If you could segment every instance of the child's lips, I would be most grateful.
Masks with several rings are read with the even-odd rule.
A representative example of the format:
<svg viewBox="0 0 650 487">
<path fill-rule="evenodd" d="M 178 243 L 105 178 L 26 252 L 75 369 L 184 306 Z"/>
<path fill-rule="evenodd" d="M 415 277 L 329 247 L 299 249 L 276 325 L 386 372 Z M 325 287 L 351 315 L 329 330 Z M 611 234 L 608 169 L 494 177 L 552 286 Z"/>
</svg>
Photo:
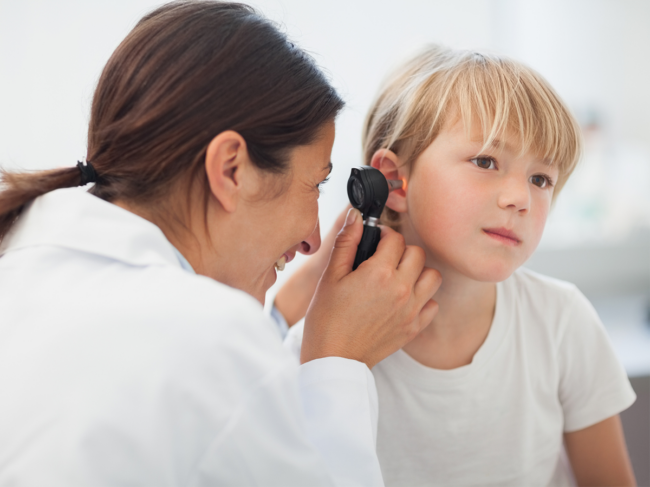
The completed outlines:
<svg viewBox="0 0 650 487">
<path fill-rule="evenodd" d="M 520 244 L 522 242 L 517 235 L 511 230 L 502 227 L 500 228 L 486 228 L 482 231 L 488 236 L 502 243 L 515 246 Z"/>
</svg>

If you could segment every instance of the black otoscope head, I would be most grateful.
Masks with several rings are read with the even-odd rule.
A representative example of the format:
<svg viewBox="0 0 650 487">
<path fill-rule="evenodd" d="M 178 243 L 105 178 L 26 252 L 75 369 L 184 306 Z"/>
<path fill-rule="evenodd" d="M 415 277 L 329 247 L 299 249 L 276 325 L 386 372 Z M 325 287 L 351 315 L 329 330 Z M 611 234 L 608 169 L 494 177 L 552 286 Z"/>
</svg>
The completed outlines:
<svg viewBox="0 0 650 487">
<path fill-rule="evenodd" d="M 387 180 L 379 170 L 368 166 L 353 168 L 347 186 L 348 197 L 353 207 L 359 210 L 362 214 L 365 221 L 362 237 L 357 249 L 353 269 L 355 269 L 374 254 L 380 239 L 381 230 L 377 226 L 377 221 L 381 215 L 391 190 L 402 188 L 403 184 L 402 180 Z"/>
<path fill-rule="evenodd" d="M 365 166 L 357 168 L 353 168 L 348 181 L 347 190 L 349 199 L 353 207 L 359 210 L 362 214 L 364 219 L 371 217 L 376 218 L 380 217 L 385 205 L 390 191 L 388 182 L 384 175 L 378 170 L 369 166 Z"/>
</svg>

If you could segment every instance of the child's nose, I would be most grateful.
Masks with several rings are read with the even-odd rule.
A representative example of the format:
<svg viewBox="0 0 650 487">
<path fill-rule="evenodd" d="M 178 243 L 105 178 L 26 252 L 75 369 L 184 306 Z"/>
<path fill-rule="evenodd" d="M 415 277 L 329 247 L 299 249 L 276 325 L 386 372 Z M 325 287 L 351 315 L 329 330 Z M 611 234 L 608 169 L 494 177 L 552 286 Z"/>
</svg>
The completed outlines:
<svg viewBox="0 0 650 487">
<path fill-rule="evenodd" d="M 527 212 L 530 207 L 530 190 L 528 181 L 525 178 L 512 176 L 513 177 L 507 177 L 498 198 L 498 206 L 504 209 L 511 209 L 520 212 Z"/>
</svg>

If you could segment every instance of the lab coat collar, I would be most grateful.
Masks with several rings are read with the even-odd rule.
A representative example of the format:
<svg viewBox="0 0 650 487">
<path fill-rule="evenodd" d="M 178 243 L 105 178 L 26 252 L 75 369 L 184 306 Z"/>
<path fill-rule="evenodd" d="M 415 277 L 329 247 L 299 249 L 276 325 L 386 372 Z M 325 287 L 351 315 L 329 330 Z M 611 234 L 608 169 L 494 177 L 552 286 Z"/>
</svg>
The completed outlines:
<svg viewBox="0 0 650 487">
<path fill-rule="evenodd" d="M 167 265 L 182 267 L 178 252 L 156 225 L 128 211 L 94 196 L 78 188 L 68 188 L 54 191 L 39 197 L 28 206 L 0 246 L 0 256 L 11 251 L 37 246 L 56 246 L 97 255 L 120 261 L 134 266 Z"/>
</svg>

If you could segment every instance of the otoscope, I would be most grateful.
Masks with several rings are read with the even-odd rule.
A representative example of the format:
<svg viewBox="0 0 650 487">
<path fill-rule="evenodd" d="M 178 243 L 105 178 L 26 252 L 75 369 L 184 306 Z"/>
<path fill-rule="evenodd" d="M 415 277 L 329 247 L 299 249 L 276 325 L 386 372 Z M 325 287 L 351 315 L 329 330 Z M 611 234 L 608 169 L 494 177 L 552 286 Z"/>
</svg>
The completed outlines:
<svg viewBox="0 0 650 487">
<path fill-rule="evenodd" d="M 400 189 L 405 185 L 403 180 L 387 180 L 383 174 L 378 170 L 369 166 L 363 166 L 352 169 L 347 186 L 348 197 L 353 207 L 359 210 L 362 214 L 364 221 L 363 234 L 356 253 L 353 270 L 375 253 L 380 238 L 381 230 L 376 226 L 386 203 L 389 193 L 396 189 Z"/>
</svg>

